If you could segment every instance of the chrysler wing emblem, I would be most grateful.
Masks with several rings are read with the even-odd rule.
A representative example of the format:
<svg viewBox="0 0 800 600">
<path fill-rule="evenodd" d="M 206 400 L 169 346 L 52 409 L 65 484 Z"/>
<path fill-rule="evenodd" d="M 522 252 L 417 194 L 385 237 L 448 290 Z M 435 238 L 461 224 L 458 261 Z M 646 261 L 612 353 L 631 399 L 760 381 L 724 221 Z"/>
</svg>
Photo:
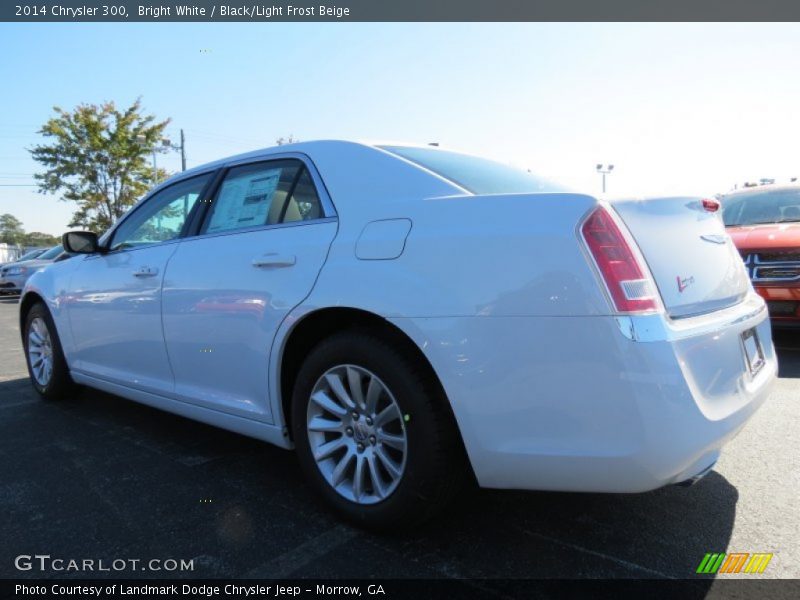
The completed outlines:
<svg viewBox="0 0 800 600">
<path fill-rule="evenodd" d="M 677 276 L 677 280 L 678 290 L 680 294 L 690 285 L 694 283 L 694 278 L 695 277 L 691 276 L 684 278 L 679 277 L 681 276 Z"/>
<path fill-rule="evenodd" d="M 717 244 L 725 244 L 727 241 L 727 236 L 720 234 L 704 234 L 699 237 L 705 241 Z"/>
</svg>

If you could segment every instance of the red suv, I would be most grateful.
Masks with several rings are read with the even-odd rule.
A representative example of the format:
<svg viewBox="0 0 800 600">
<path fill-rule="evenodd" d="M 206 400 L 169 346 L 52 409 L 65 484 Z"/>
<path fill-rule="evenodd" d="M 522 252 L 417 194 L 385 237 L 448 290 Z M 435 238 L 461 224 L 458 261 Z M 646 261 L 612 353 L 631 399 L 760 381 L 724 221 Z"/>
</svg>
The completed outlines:
<svg viewBox="0 0 800 600">
<path fill-rule="evenodd" d="M 722 196 L 723 219 L 730 235 L 743 258 L 755 289 L 767 302 L 773 325 L 800 326 L 800 186 L 767 186 L 747 188 Z"/>
</svg>

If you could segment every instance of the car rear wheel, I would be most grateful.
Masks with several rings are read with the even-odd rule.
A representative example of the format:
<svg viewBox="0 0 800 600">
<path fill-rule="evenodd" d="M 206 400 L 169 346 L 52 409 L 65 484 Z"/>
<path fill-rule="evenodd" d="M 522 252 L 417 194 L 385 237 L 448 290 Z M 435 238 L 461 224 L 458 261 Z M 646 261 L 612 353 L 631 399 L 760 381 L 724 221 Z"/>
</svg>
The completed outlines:
<svg viewBox="0 0 800 600">
<path fill-rule="evenodd" d="M 23 341 L 28 370 L 34 387 L 40 395 L 47 399 L 60 399 L 73 389 L 73 385 L 53 320 L 46 306 L 41 303 L 36 303 L 29 311 L 26 317 Z"/>
<path fill-rule="evenodd" d="M 324 498 L 342 515 L 361 526 L 376 529 L 390 529 L 417 524 L 433 516 L 449 502 L 464 480 L 465 469 L 458 433 L 441 391 L 416 358 L 395 348 L 379 337 L 367 332 L 356 331 L 337 334 L 319 344 L 308 356 L 299 371 L 293 395 L 292 413 L 293 435 L 303 470 Z"/>
</svg>

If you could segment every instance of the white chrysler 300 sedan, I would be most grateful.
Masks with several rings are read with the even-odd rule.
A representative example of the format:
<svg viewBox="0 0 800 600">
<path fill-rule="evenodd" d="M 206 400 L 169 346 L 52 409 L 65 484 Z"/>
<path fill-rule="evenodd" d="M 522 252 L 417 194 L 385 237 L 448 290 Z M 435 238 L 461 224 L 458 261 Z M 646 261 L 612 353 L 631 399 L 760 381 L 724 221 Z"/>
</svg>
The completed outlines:
<svg viewBox="0 0 800 600">
<path fill-rule="evenodd" d="M 591 196 L 571 193 L 503 164 L 435 148 L 322 141 L 277 147 L 230 158 L 186 171 L 157 187 L 101 238 L 83 231 L 65 234 L 64 246 L 79 256 L 32 275 L 20 301 L 21 330 L 32 383 L 44 398 L 62 397 L 75 382 L 298 451 L 301 466 L 322 496 L 345 516 L 368 527 L 395 527 L 421 521 L 443 506 L 472 474 L 483 487 L 598 492 L 638 492 L 697 479 L 713 466 L 723 445 L 737 434 L 765 398 L 778 369 L 767 314 L 711 201 L 689 197 L 603 202 Z"/>
</svg>

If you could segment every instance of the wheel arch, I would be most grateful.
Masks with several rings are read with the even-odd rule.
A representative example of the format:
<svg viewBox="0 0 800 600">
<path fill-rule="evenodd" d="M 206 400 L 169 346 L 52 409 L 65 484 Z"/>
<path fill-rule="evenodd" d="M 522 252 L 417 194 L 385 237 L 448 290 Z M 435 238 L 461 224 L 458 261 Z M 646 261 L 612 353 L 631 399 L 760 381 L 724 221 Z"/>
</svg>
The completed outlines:
<svg viewBox="0 0 800 600">
<path fill-rule="evenodd" d="M 443 385 L 428 358 L 414 340 L 398 327 L 379 315 L 362 309 L 343 307 L 331 307 L 316 310 L 303 316 L 287 334 L 285 343 L 283 344 L 278 368 L 280 403 L 283 424 L 291 438 L 291 406 L 292 394 L 297 374 L 304 358 L 313 347 L 328 337 L 340 331 L 361 329 L 388 339 L 405 353 L 407 353 L 421 364 L 437 388 L 458 431 L 458 426 Z"/>
<path fill-rule="evenodd" d="M 20 337 L 24 337 L 25 322 L 27 317 L 27 314 L 36 303 L 40 302 L 47 307 L 47 303 L 41 295 L 34 291 L 29 291 L 20 299 L 19 318 Z"/>
</svg>

